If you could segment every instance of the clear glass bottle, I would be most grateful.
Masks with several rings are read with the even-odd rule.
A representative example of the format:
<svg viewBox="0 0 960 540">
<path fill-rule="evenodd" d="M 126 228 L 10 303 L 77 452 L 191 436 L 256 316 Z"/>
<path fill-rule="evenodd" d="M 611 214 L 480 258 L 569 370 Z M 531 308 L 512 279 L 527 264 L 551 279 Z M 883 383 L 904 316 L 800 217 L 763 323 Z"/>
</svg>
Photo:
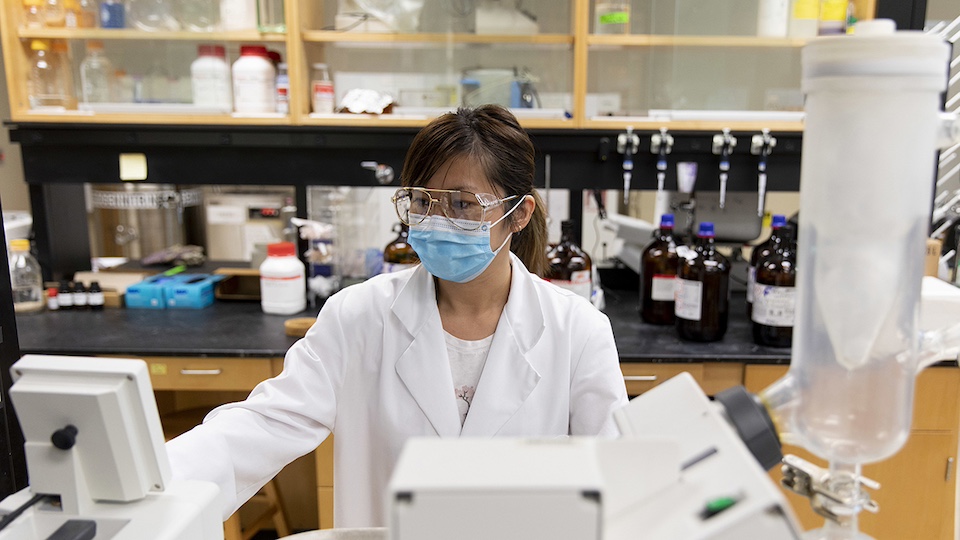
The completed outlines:
<svg viewBox="0 0 960 540">
<path fill-rule="evenodd" d="M 260 32 L 267 33 L 286 33 L 286 28 L 284 6 L 284 0 L 257 0 L 257 27 Z"/>
<path fill-rule="evenodd" d="M 45 23 L 43 11 L 44 0 L 23 0 L 23 25 L 28 28 L 41 28 L 45 26 Z"/>
<path fill-rule="evenodd" d="M 99 10 L 99 19 L 101 28 L 110 29 L 121 29 L 126 27 L 126 21 L 125 6 L 123 0 L 102 0 Z"/>
<path fill-rule="evenodd" d="M 385 247 L 383 253 L 383 273 L 390 273 L 400 271 L 414 266 L 420 262 L 418 256 L 408 241 L 409 227 L 403 223 L 394 224 L 393 230 L 399 235 Z"/>
<path fill-rule="evenodd" d="M 673 237 L 674 219 L 673 214 L 663 214 L 661 218 L 660 228 L 654 240 L 646 246 L 641 256 L 641 316 L 644 321 L 651 324 L 664 325 L 674 324 L 676 278 L 679 261 L 676 244 Z"/>
<path fill-rule="evenodd" d="M 9 262 L 14 308 L 17 313 L 41 311 L 44 305 L 42 275 L 40 265 L 30 252 L 30 245 L 29 240 L 21 239 L 10 240 L 10 248 L 11 252 Z"/>
<path fill-rule="evenodd" d="M 220 25 L 220 6 L 218 0 L 176 0 L 175 9 L 176 18 L 182 26 L 184 30 L 195 32 L 209 32 L 216 31 Z"/>
<path fill-rule="evenodd" d="M 114 101 L 115 87 L 115 71 L 113 65 L 105 55 L 103 41 L 91 40 L 86 43 L 87 54 L 80 66 L 81 88 L 81 100 L 85 103 L 101 103 Z"/>
<path fill-rule="evenodd" d="M 47 40 L 31 40 L 31 47 L 32 55 L 28 83 L 28 100 L 31 108 L 54 107 L 69 108 L 71 100 L 72 79 L 68 80 L 66 76 L 69 72 L 61 69 L 60 59 L 52 53 L 50 44 Z"/>
<path fill-rule="evenodd" d="M 730 265 L 727 259 L 715 250 L 713 222 L 702 222 L 699 227 L 696 244 L 694 252 L 679 261 L 677 291 L 675 308 L 676 326 L 680 337 L 687 340 L 705 342 L 717 341 L 722 339 L 727 329 L 729 306 L 729 281 Z"/>
<path fill-rule="evenodd" d="M 79 0 L 78 25 L 79 28 L 97 28 L 99 19 L 99 8 L 97 0 Z"/>
<path fill-rule="evenodd" d="M 754 303 L 752 313 L 752 328 L 754 340 L 757 344 L 774 347 L 791 347 L 796 304 L 796 248 L 794 242 L 794 233 L 792 227 L 784 226 L 779 231 L 777 244 L 772 253 L 760 259 L 758 263 L 754 288 Z"/>
<path fill-rule="evenodd" d="M 65 26 L 66 22 L 66 9 L 63 0 L 45 0 L 43 11 L 44 25 L 49 28 L 61 28 Z"/>
<path fill-rule="evenodd" d="M 752 304 L 754 300 L 754 286 L 756 282 L 756 270 L 760 259 L 773 253 L 774 247 L 779 241 L 778 230 L 786 224 L 786 218 L 782 215 L 773 215 L 771 225 L 771 234 L 769 238 L 760 244 L 753 248 L 749 264 L 747 269 L 746 304 L 746 316 L 751 319 L 752 308 Z"/>
<path fill-rule="evenodd" d="M 57 78 L 63 82 L 64 86 L 64 91 L 66 96 L 65 105 L 67 109 L 77 109 L 77 92 L 74 84 L 73 69 L 73 63 L 71 59 L 69 47 L 67 41 L 63 40 L 52 40 L 50 43 L 50 51 L 56 63 Z"/>
<path fill-rule="evenodd" d="M 547 256 L 550 267 L 545 279 L 556 285 L 574 292 L 590 301 L 592 293 L 592 259 L 574 242 L 574 222 L 568 220 L 561 223 L 561 241 L 547 252 Z"/>
<path fill-rule="evenodd" d="M 145 31 L 176 31 L 180 29 L 180 25 L 174 16 L 172 2 L 168 0 L 127 0 L 127 8 L 128 26 Z"/>
<path fill-rule="evenodd" d="M 316 63 L 312 65 L 313 71 L 311 79 L 311 96 L 313 112 L 319 114 L 333 114 L 335 110 L 335 96 L 333 83 L 326 63 Z"/>
</svg>

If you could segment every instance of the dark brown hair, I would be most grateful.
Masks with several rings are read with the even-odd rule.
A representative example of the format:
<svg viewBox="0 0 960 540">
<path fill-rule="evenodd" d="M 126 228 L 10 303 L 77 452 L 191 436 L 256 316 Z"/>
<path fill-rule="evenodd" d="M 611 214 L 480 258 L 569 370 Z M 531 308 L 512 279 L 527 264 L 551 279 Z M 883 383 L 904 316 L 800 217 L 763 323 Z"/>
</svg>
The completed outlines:
<svg viewBox="0 0 960 540">
<path fill-rule="evenodd" d="M 502 107 L 495 105 L 484 105 L 474 109 L 460 108 L 454 113 L 447 113 L 434 120 L 417 134 L 406 155 L 400 179 L 403 186 L 425 186 L 442 166 L 453 159 L 467 157 L 477 162 L 490 182 L 503 192 L 500 196 L 532 196 L 536 204 L 534 212 L 526 227 L 516 233 L 511 243 L 511 249 L 533 273 L 543 276 L 548 268 L 546 256 L 547 240 L 546 215 L 543 202 L 534 187 L 535 161 L 535 149 L 529 137 L 512 114 Z M 516 213 L 507 217 L 516 232 Z"/>
</svg>

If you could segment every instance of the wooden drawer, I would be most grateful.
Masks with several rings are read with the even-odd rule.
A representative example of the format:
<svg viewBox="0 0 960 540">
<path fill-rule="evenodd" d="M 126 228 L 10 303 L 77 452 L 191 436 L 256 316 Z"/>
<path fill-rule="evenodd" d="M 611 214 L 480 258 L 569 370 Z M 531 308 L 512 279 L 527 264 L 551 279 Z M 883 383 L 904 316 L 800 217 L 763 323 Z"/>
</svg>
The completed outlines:
<svg viewBox="0 0 960 540">
<path fill-rule="evenodd" d="M 681 363 L 670 364 L 654 363 L 624 362 L 620 364 L 626 384 L 628 396 L 634 397 L 683 372 L 687 372 L 691 374 L 707 395 L 712 396 L 721 391 L 730 387 L 743 384 L 744 364 L 737 362 Z"/>
<path fill-rule="evenodd" d="M 176 357 L 144 357 L 150 370 L 152 386 L 156 390 L 190 390 L 213 391 L 227 390 L 250 391 L 260 382 L 275 375 L 277 363 L 282 364 L 282 359 L 258 358 L 236 358 L 226 357 L 204 358 Z"/>
<path fill-rule="evenodd" d="M 959 409 L 958 392 L 960 388 L 960 369 L 953 367 L 934 367 L 923 370 L 917 379 L 915 390 L 914 411 L 911 430 L 938 431 L 951 431 L 957 429 Z M 747 389 L 753 392 L 760 392 L 785 374 L 790 366 L 753 365 L 746 368 L 745 380 Z"/>
</svg>

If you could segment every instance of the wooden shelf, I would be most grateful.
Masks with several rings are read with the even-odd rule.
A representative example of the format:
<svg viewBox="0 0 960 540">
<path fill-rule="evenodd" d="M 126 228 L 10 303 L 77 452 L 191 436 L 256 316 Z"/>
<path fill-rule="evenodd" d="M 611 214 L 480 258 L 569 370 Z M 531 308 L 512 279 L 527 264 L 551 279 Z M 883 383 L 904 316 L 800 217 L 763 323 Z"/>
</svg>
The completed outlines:
<svg viewBox="0 0 960 540">
<path fill-rule="evenodd" d="M 807 43 L 806 39 L 783 38 L 769 38 L 750 36 L 697 36 L 675 35 L 600 35 L 592 34 L 587 36 L 587 42 L 589 46 L 682 47 L 723 47 L 768 48 L 772 47 L 799 48 Z"/>
<path fill-rule="evenodd" d="M 574 39 L 572 35 L 564 34 L 506 35 L 488 35 L 445 33 L 423 33 L 401 34 L 379 33 L 357 33 L 320 30 L 322 31 L 304 31 L 301 36 L 304 42 L 325 43 L 399 43 L 422 44 L 444 44 L 448 43 L 463 44 L 514 44 L 571 45 Z"/>
<path fill-rule="evenodd" d="M 423 116 L 401 115 L 393 116 L 389 114 L 381 115 L 360 114 L 356 115 L 344 115 L 328 116 L 320 118 L 303 117 L 297 125 L 318 126 L 380 127 L 422 127 L 428 124 L 434 118 Z M 549 119 L 528 118 L 519 120 L 521 125 L 528 129 L 569 129 L 574 127 L 573 120 Z"/>
<path fill-rule="evenodd" d="M 63 113 L 35 113 L 14 111 L 11 118 L 12 122 L 43 122 L 73 124 L 124 124 L 217 125 L 292 125 L 290 117 L 277 118 L 269 117 L 235 117 L 228 115 L 195 115 L 173 114 L 105 114 L 79 113 L 75 111 L 70 111 Z"/>
<path fill-rule="evenodd" d="M 40 28 L 36 29 L 28 28 L 20 28 L 17 35 L 23 39 L 84 39 L 107 40 L 140 40 L 155 41 L 159 40 L 182 41 L 216 41 L 239 42 L 285 42 L 287 37 L 283 34 L 267 34 L 254 31 L 205 32 L 165 31 L 151 32 L 132 29 L 108 29 Z"/>
<path fill-rule="evenodd" d="M 664 126 L 672 131 L 721 131 L 724 127 L 734 131 L 759 131 L 765 127 L 774 132 L 803 132 L 803 122 L 750 120 L 750 121 L 686 120 L 673 120 L 661 121 L 638 117 L 633 121 L 621 117 L 616 119 L 606 120 L 592 119 L 586 120 L 582 127 L 588 129 L 622 129 L 629 126 L 638 131 L 649 130 L 655 131 Z"/>
</svg>

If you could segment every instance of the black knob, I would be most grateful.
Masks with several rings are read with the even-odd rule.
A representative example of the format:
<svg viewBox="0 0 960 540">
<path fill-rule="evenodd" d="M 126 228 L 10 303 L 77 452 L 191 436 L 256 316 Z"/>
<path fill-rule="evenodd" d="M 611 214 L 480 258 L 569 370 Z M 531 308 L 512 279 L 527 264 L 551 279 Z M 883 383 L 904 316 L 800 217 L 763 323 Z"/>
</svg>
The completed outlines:
<svg viewBox="0 0 960 540">
<path fill-rule="evenodd" d="M 76 427 L 72 425 L 67 425 L 67 426 L 54 432 L 50 439 L 56 448 L 63 450 L 67 450 L 71 448 L 75 445 L 78 431 Z"/>
</svg>

